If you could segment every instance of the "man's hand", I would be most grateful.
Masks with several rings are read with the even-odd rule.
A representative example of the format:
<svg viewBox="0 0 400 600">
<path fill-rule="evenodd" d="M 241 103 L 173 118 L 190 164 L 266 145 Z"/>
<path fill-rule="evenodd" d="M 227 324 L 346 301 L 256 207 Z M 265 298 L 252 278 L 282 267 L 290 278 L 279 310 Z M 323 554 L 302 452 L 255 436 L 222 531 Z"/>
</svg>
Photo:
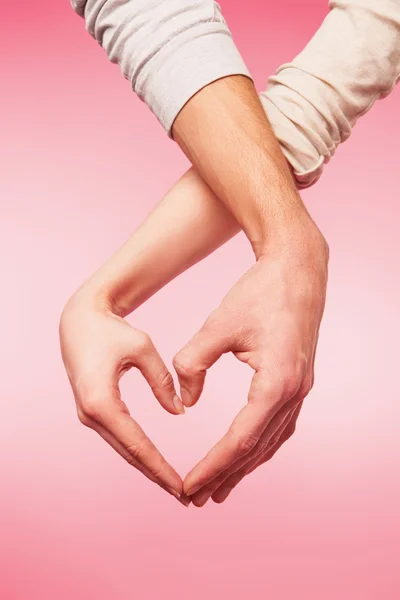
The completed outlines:
<svg viewBox="0 0 400 600">
<path fill-rule="evenodd" d="M 249 364 L 255 371 L 247 405 L 236 418 L 227 434 L 188 475 L 184 482 L 184 491 L 193 497 L 193 502 L 200 507 L 211 495 L 215 501 L 222 501 L 235 483 L 249 470 L 270 456 L 276 446 L 291 433 L 301 403 L 313 383 L 313 367 L 319 327 L 324 308 L 327 278 L 327 245 L 299 196 L 294 179 L 251 81 L 239 76 L 219 80 L 200 91 L 182 109 L 173 126 L 173 137 L 203 178 L 239 223 L 250 242 L 257 262 L 232 290 L 194 338 L 174 359 L 182 388 L 182 399 L 188 406 L 197 401 L 202 389 L 206 371 L 223 353 L 232 351 L 238 359 Z"/>
<path fill-rule="evenodd" d="M 230 492 L 245 475 L 270 458 L 278 448 L 293 432 L 302 401 L 311 389 L 314 379 L 314 362 L 320 324 L 324 310 L 327 280 L 328 246 L 316 228 L 313 233 L 310 229 L 300 236 L 298 243 L 292 238 L 289 246 L 277 246 L 258 258 L 256 263 L 236 284 L 190 342 L 175 356 L 174 365 L 180 381 L 182 402 L 187 406 L 193 406 L 201 394 L 207 369 L 224 353 L 233 352 L 239 360 L 248 364 L 255 372 L 248 397 L 248 403 L 238 414 L 226 435 L 184 479 L 184 490 L 196 506 L 202 506 L 211 496 L 215 502 L 223 502 Z"/>
<path fill-rule="evenodd" d="M 182 494 L 182 479 L 166 461 L 141 428 L 132 418 L 127 407 L 120 397 L 119 381 L 124 373 L 132 367 L 138 368 L 146 379 L 163 408 L 172 414 L 183 413 L 184 409 L 175 391 L 172 377 L 148 335 L 131 327 L 126 321 L 112 311 L 112 307 L 102 302 L 96 302 L 82 288 L 70 300 L 63 312 L 60 323 L 60 337 L 63 360 L 74 394 L 79 418 L 82 423 L 96 431 L 129 463 L 151 480 L 176 497 L 186 506 L 190 503 Z"/>
</svg>

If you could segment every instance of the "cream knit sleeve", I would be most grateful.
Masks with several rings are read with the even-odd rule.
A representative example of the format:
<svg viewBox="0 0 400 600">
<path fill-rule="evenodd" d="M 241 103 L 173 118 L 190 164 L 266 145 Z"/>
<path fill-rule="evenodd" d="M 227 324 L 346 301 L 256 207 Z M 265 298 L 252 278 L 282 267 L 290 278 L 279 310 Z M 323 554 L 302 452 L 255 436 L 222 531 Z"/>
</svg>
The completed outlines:
<svg viewBox="0 0 400 600">
<path fill-rule="evenodd" d="M 330 11 L 320 28 L 305 48 L 292 62 L 282 65 L 274 76 L 270 77 L 267 91 L 261 93 L 261 99 L 286 157 L 293 167 L 300 188 L 310 186 L 320 177 L 324 164 L 330 160 L 339 144 L 348 138 L 357 120 L 371 108 L 375 101 L 388 95 L 400 78 L 400 0 L 329 0 Z"/>
</svg>

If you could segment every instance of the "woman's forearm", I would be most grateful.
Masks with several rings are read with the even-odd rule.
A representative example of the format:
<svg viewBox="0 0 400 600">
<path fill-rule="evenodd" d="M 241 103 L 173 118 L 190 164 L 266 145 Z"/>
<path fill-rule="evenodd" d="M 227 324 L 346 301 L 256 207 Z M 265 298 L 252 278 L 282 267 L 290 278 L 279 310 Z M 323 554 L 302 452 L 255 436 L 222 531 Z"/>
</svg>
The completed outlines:
<svg viewBox="0 0 400 600">
<path fill-rule="evenodd" d="M 236 234 L 240 228 L 228 210 L 218 199 L 192 167 L 173 187 L 128 240 L 81 288 L 107 305 L 120 316 L 126 316 L 157 291 L 178 275 L 208 255 Z"/>
</svg>

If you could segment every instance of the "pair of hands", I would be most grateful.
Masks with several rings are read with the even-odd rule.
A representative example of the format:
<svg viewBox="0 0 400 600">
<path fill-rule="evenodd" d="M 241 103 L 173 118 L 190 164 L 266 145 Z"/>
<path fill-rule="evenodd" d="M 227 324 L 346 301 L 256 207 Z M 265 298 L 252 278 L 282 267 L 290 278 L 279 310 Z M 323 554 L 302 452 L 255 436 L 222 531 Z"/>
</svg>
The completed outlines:
<svg viewBox="0 0 400 600">
<path fill-rule="evenodd" d="M 184 410 L 175 389 L 172 376 L 147 334 L 131 327 L 124 319 L 114 299 L 100 296 L 85 285 L 71 298 L 63 312 L 60 324 L 60 337 L 63 360 L 73 390 L 80 421 L 100 434 L 125 460 L 186 505 L 202 506 L 211 498 L 216 502 L 223 502 L 241 479 L 269 459 L 293 433 L 303 400 L 313 386 L 315 354 L 326 295 L 328 255 L 327 245 L 317 228 L 299 235 L 298 244 L 292 235 L 290 245 L 277 246 L 258 257 L 256 262 L 231 290 L 193 338 L 175 357 L 173 363 L 179 379 L 181 399 L 186 407 L 194 406 L 201 394 L 207 370 L 225 353 L 230 352 L 254 370 L 247 403 L 235 418 L 227 433 L 189 473 L 183 481 L 173 467 L 169 465 L 130 414 L 120 395 L 119 382 L 123 374 L 132 367 L 139 368 L 161 405 L 172 414 L 178 414 Z"/>
</svg>

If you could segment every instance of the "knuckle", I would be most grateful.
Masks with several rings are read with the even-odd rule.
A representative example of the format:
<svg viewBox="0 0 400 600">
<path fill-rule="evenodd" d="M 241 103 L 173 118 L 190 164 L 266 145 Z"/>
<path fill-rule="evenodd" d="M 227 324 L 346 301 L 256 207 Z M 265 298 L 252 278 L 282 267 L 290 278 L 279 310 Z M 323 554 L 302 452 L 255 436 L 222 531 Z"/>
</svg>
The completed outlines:
<svg viewBox="0 0 400 600">
<path fill-rule="evenodd" d="M 158 387 L 163 389 L 170 390 L 174 388 L 174 384 L 173 379 L 171 373 L 167 370 L 160 375 L 160 377 L 158 383 Z"/>
<path fill-rule="evenodd" d="M 301 377 L 303 377 L 305 372 L 306 372 L 309 362 L 307 355 L 303 352 L 299 355 L 296 365 L 297 363 L 297 371 Z"/>
<path fill-rule="evenodd" d="M 276 433 L 267 440 L 260 443 L 257 448 L 257 456 L 261 456 L 266 452 L 271 451 L 279 442 L 281 438 L 282 434 L 280 432 Z"/>
<path fill-rule="evenodd" d="M 77 415 L 79 420 L 81 424 L 87 427 L 90 427 L 91 425 L 91 421 L 88 415 L 80 408 L 78 408 L 77 411 Z"/>
<path fill-rule="evenodd" d="M 271 447 L 273 447 L 277 444 L 278 444 L 282 436 L 282 433 L 280 432 L 276 433 L 270 438 L 268 445 L 269 449 Z"/>
<path fill-rule="evenodd" d="M 141 460 L 143 453 L 143 449 L 141 444 L 139 440 L 131 442 L 126 446 L 127 457 L 126 458 L 127 462 L 132 465 L 134 466 L 137 461 L 141 461 Z"/>
<path fill-rule="evenodd" d="M 303 381 L 300 387 L 299 394 L 302 398 L 306 397 L 309 394 L 313 387 L 314 381 L 313 382 L 314 377 L 306 377 Z"/>
<path fill-rule="evenodd" d="M 255 447 L 258 441 L 257 437 L 250 435 L 245 435 L 238 438 L 236 445 L 238 455 L 241 456 L 245 455 L 252 451 Z"/>
<path fill-rule="evenodd" d="M 131 466 L 136 467 L 137 463 L 137 459 L 132 455 L 133 454 L 127 453 L 124 457 L 127 463 Z"/>
<path fill-rule="evenodd" d="M 270 445 L 270 441 L 263 441 L 258 443 L 255 454 L 255 458 L 257 458 L 264 454 L 263 453 L 269 449 Z"/>
<path fill-rule="evenodd" d="M 285 401 L 293 397 L 299 390 L 302 384 L 307 367 L 308 362 L 305 354 L 302 351 L 296 358 L 291 357 L 287 360 L 286 364 L 279 367 L 273 368 L 269 365 L 264 365 L 265 375 L 262 382 L 259 382 L 255 391 L 258 395 L 260 393 L 267 398 L 274 398 L 278 400 Z"/>
<path fill-rule="evenodd" d="M 294 396 L 299 390 L 303 380 L 304 367 L 296 365 L 287 369 L 284 375 L 283 382 L 283 390 L 285 398 L 290 398 Z"/>
<path fill-rule="evenodd" d="M 101 420 L 104 413 L 104 400 L 101 398 L 92 396 L 94 397 L 86 397 L 81 403 L 81 411 L 86 419 L 97 421 Z"/>
<path fill-rule="evenodd" d="M 256 398 L 260 397 L 266 400 L 270 400 L 277 397 L 281 395 L 281 384 L 279 380 L 271 379 L 266 377 L 262 381 L 258 381 L 257 384 L 253 385 L 252 386 L 249 393 L 249 401 Z"/>
<path fill-rule="evenodd" d="M 191 356 L 187 354 L 182 352 L 175 356 L 173 360 L 173 365 L 178 374 L 189 376 L 197 374 L 199 370 L 195 362 Z"/>
<path fill-rule="evenodd" d="M 153 465 L 149 470 L 151 474 L 156 480 L 160 480 L 162 479 L 163 471 L 163 467 L 160 463 L 160 465 Z"/>
<path fill-rule="evenodd" d="M 147 351 L 151 348 L 152 344 L 152 342 L 150 336 L 146 333 L 142 331 L 137 331 L 136 333 L 134 345 L 134 352 L 138 354 L 140 354 Z"/>
</svg>

